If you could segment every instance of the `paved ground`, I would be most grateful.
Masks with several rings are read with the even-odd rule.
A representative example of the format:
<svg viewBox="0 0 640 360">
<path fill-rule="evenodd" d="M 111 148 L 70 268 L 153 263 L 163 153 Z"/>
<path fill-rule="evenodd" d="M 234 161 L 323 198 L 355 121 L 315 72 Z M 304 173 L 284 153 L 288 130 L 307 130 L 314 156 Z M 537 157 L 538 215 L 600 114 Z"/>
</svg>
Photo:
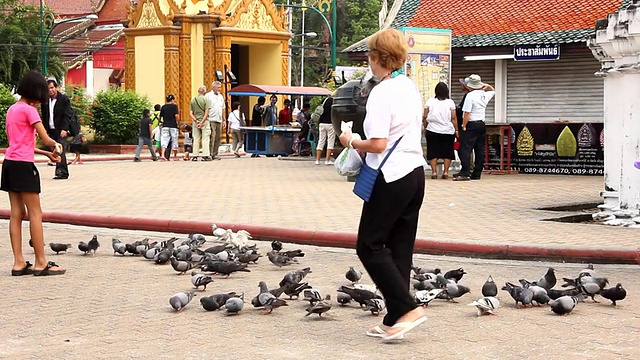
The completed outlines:
<svg viewBox="0 0 640 360">
<path fill-rule="evenodd" d="M 52 180 L 53 168 L 39 164 L 43 186 L 42 201 L 44 210 L 80 213 L 109 214 L 258 225 L 316 230 L 356 232 L 362 203 L 351 191 L 353 184 L 338 176 L 332 166 L 316 165 L 309 161 L 288 161 L 262 157 L 256 158 L 228 158 L 214 162 L 136 162 L 128 161 L 92 162 L 70 166 L 71 178 L 65 181 Z M 425 200 L 421 213 L 418 237 L 435 240 L 485 244 L 532 245 L 551 247 L 583 247 L 609 249 L 618 248 L 637 249 L 639 230 L 595 225 L 552 222 L 540 220 L 581 213 L 536 210 L 543 207 L 582 203 L 598 203 L 603 185 L 602 177 L 518 175 L 484 175 L 481 181 L 461 182 L 428 179 Z M 8 199 L 0 196 L 0 208 L 8 208 Z"/>
<path fill-rule="evenodd" d="M 456 304 L 437 299 L 428 307 L 429 321 L 411 334 L 402 344 L 387 345 L 365 336 L 364 331 L 382 320 L 353 306 L 332 308 L 325 319 L 304 316 L 304 302 L 295 300 L 266 317 L 249 305 L 238 317 L 227 317 L 221 312 L 204 312 L 197 297 L 182 313 L 175 313 L 167 303 L 171 294 L 191 289 L 190 276 L 176 274 L 170 266 L 156 265 L 141 258 L 112 256 L 110 237 L 117 236 L 127 242 L 144 238 L 167 239 L 171 234 L 74 227 L 49 224 L 45 226 L 46 240 L 74 243 L 74 250 L 67 254 L 56 255 L 47 249 L 48 256 L 69 269 L 65 276 L 45 278 L 8 276 L 12 255 L 5 239 L 0 249 L 0 286 L 4 293 L 0 318 L 4 330 L 0 342 L 0 359 L 38 359 L 45 358 L 80 359 L 179 359 L 233 358 L 238 359 L 291 359 L 310 358 L 335 359 L 520 359 L 535 356 L 551 359 L 637 359 L 637 345 L 640 340 L 640 279 L 637 275 L 637 266 L 597 265 L 595 269 L 615 283 L 621 281 L 630 295 L 615 308 L 607 304 L 582 303 L 567 317 L 555 316 L 548 307 L 516 310 L 507 293 L 500 291 L 501 306 L 497 316 L 475 317 L 475 308 L 466 305 L 479 296 L 482 283 L 490 273 L 499 284 L 521 278 L 538 279 L 548 266 L 554 266 L 560 276 L 575 276 L 583 265 L 483 260 L 417 255 L 415 264 L 448 270 L 462 266 L 469 273 L 461 281 L 473 290 Z M 335 296 L 337 287 L 345 283 L 344 274 L 349 265 L 361 267 L 352 250 L 300 246 L 308 254 L 301 260 L 300 267 L 311 266 L 313 271 L 306 280 L 323 292 Z M 263 258 L 251 268 L 252 272 L 235 274 L 227 279 L 216 279 L 199 297 L 227 291 L 244 292 L 249 299 L 257 294 L 257 284 L 261 279 L 273 286 L 292 268 L 277 268 Z M 96 256 L 82 256 L 75 248 L 78 241 L 87 239 L 97 233 L 102 244 Z M 7 221 L 0 221 L 0 234 L 7 234 Z M 269 248 L 268 243 L 257 243 L 263 252 Z M 25 244 L 25 252 L 30 258 L 31 250 Z M 285 249 L 293 249 L 293 245 L 285 244 Z M 366 274 L 363 283 L 371 283 Z"/>
</svg>

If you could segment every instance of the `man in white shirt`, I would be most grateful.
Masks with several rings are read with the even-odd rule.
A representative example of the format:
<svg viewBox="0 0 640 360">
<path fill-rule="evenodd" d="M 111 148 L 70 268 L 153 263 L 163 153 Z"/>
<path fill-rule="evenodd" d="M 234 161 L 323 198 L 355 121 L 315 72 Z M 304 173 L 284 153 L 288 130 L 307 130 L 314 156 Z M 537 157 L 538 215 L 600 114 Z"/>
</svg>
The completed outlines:
<svg viewBox="0 0 640 360">
<path fill-rule="evenodd" d="M 225 108 L 225 102 L 224 98 L 220 92 L 221 90 L 221 83 L 215 80 L 212 84 L 212 90 L 204 96 L 211 102 L 211 108 L 209 114 L 209 118 L 211 129 L 211 157 L 215 160 L 220 160 L 218 153 L 221 140 L 222 130 L 223 112 Z"/>
<path fill-rule="evenodd" d="M 465 81 L 465 85 L 470 91 L 466 96 L 464 104 L 462 109 L 463 113 L 463 122 L 460 137 L 460 147 L 459 154 L 462 167 L 460 173 L 453 179 L 457 181 L 479 180 L 484 166 L 486 133 L 485 118 L 486 107 L 490 100 L 495 96 L 495 89 L 490 85 L 483 83 L 480 76 L 476 74 L 471 74 Z M 471 174 L 471 153 L 473 150 L 475 158 L 473 172 Z"/>
</svg>

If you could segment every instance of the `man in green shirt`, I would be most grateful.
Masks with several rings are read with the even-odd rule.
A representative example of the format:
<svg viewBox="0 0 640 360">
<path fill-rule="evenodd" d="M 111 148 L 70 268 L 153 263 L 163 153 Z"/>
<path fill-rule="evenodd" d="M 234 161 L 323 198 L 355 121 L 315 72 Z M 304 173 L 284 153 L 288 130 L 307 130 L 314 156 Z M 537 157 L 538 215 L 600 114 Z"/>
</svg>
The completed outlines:
<svg viewBox="0 0 640 360">
<path fill-rule="evenodd" d="M 212 159 L 210 155 L 210 144 L 211 130 L 210 123 L 208 120 L 209 112 L 211 108 L 211 103 L 204 95 L 207 89 L 205 86 L 200 86 L 198 93 L 190 102 L 190 116 L 192 120 L 193 144 L 193 156 L 192 161 L 197 161 L 201 147 L 202 145 L 202 161 L 211 161 Z"/>
</svg>

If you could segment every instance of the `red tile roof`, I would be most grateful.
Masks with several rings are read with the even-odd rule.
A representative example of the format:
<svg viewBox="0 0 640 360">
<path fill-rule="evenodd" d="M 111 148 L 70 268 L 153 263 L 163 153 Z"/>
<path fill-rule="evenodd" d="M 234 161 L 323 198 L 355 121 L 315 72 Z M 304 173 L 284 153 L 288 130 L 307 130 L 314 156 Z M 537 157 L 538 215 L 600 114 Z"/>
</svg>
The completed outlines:
<svg viewBox="0 0 640 360">
<path fill-rule="evenodd" d="M 414 27 L 451 29 L 454 36 L 477 34 L 485 34 L 539 32 L 559 30 L 570 30 L 589 29 L 593 28 L 596 20 L 616 11 L 621 4 L 623 0 L 422 0 L 416 12 L 408 22 L 407 26 Z"/>
<path fill-rule="evenodd" d="M 44 4 L 50 7 L 55 14 L 61 17 L 68 17 L 81 16 L 94 13 L 96 8 L 101 6 L 105 0 L 43 0 Z M 38 7 L 40 4 L 40 0 L 23 0 L 23 4 Z"/>
<path fill-rule="evenodd" d="M 128 0 L 104 0 L 103 2 L 104 4 L 100 10 L 98 14 L 99 18 L 97 22 L 101 24 L 107 23 L 120 24 L 127 16 L 126 4 L 130 1 Z"/>
</svg>

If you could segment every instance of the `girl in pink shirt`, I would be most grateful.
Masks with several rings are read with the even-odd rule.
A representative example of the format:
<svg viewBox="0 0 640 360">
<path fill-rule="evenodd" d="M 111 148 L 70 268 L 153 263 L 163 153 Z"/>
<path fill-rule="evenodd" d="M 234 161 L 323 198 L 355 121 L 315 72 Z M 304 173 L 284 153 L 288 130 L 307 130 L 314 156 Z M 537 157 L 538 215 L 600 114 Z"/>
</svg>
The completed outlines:
<svg viewBox="0 0 640 360">
<path fill-rule="evenodd" d="M 39 72 L 31 71 L 23 78 L 17 88 L 17 93 L 21 96 L 20 100 L 9 108 L 6 117 L 6 130 L 9 143 L 2 166 L 0 189 L 8 192 L 11 207 L 10 220 L 10 234 L 11 244 L 14 256 L 14 264 L 12 270 L 12 276 L 33 275 L 39 276 L 64 274 L 66 270 L 47 260 L 44 251 L 44 239 L 42 223 L 42 211 L 40 203 L 40 182 L 39 173 L 34 163 L 34 152 L 48 156 L 53 161 L 60 161 L 59 155 L 63 147 L 48 136 L 34 105 L 48 100 L 48 87 L 46 79 Z M 30 233 L 36 258 L 35 264 L 25 261 L 22 249 L 22 219 L 28 214 L 30 223 Z M 45 145 L 55 149 L 53 153 L 35 148 L 35 138 L 36 132 Z"/>
</svg>

